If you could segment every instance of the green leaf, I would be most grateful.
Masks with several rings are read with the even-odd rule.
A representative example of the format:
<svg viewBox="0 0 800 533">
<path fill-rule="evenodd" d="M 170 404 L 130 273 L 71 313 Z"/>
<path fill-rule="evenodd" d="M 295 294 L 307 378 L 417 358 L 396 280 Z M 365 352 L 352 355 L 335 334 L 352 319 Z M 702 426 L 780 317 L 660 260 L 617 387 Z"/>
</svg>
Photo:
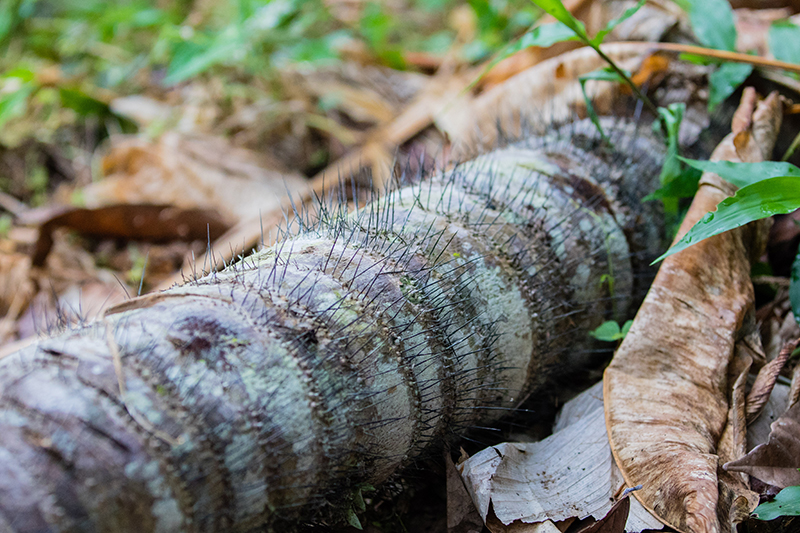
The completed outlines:
<svg viewBox="0 0 800 533">
<path fill-rule="evenodd" d="M 682 0 L 677 2 L 689 15 L 691 26 L 699 42 L 706 47 L 723 50 L 734 51 L 736 42 L 736 31 L 733 12 L 727 0 Z"/>
<path fill-rule="evenodd" d="M 13 118 L 24 115 L 26 111 L 28 99 L 33 92 L 35 88 L 33 83 L 26 83 L 21 85 L 18 89 L 8 93 L 0 95 L 0 127 Z"/>
<path fill-rule="evenodd" d="M 590 41 L 583 23 L 575 18 L 564 6 L 560 0 L 530 0 L 536 5 L 572 30 L 581 40 L 588 43 Z"/>
<path fill-rule="evenodd" d="M 678 157 L 681 161 L 692 167 L 705 172 L 712 172 L 740 188 L 756 183 L 763 180 L 783 176 L 791 176 L 800 177 L 800 169 L 791 163 L 781 162 L 739 163 L 725 161 L 702 161 L 683 158 Z"/>
<path fill-rule="evenodd" d="M 742 188 L 732 197 L 727 198 L 720 203 L 715 211 L 708 213 L 699 221 L 674 245 L 664 254 L 652 263 L 653 264 L 696 243 L 742 225 L 777 214 L 785 214 L 800 208 L 800 177 L 792 176 L 782 176 L 764 180 Z"/>
<path fill-rule="evenodd" d="M 182 42 L 176 46 L 172 60 L 168 68 L 164 83 L 168 85 L 180 82 L 195 76 L 207 70 L 213 66 L 227 61 L 234 58 L 238 54 L 246 53 L 247 45 L 238 27 L 230 26 L 216 35 L 209 45 L 204 45 L 191 41 Z"/>
<path fill-rule="evenodd" d="M 660 182 L 663 186 L 669 183 L 679 176 L 681 172 L 680 163 L 677 159 L 677 155 L 679 146 L 679 133 L 680 127 L 685 111 L 685 103 L 674 103 L 665 108 L 662 107 L 658 108 L 660 124 L 664 129 L 667 136 L 667 152 L 664 165 L 660 174 Z"/>
<path fill-rule="evenodd" d="M 346 515 L 347 522 L 353 527 L 359 530 L 363 530 L 363 527 L 359 519 L 354 510 L 351 508 L 347 510 Z"/>
<path fill-rule="evenodd" d="M 778 493 L 772 502 L 766 502 L 761 504 L 755 509 L 754 514 L 760 520 L 772 520 L 781 516 L 795 516 L 800 515 L 800 486 L 791 486 L 785 488 Z"/>
<path fill-rule="evenodd" d="M 800 249 L 793 263 L 791 270 L 791 278 L 789 292 L 789 296 L 792 310 L 796 323 L 800 324 Z"/>
<path fill-rule="evenodd" d="M 363 498 L 362 492 L 360 488 L 359 488 L 354 491 L 353 498 L 353 507 L 360 512 L 364 512 L 366 509 L 366 504 Z"/>
<path fill-rule="evenodd" d="M 746 80 L 753 70 L 753 65 L 742 63 L 724 63 L 710 74 L 709 79 L 710 90 L 708 106 L 710 112 L 718 105 L 726 99 Z"/>
<path fill-rule="evenodd" d="M 689 198 L 693 197 L 697 191 L 700 177 L 702 173 L 692 168 L 688 168 L 683 170 L 680 174 L 654 192 L 643 198 L 643 202 L 655 200 L 659 200 Z"/>
<path fill-rule="evenodd" d="M 3 79 L 6 80 L 10 78 L 18 78 L 24 82 L 30 82 L 34 80 L 36 76 L 34 72 L 27 68 L 19 67 L 15 67 L 8 71 L 3 75 Z"/>
<path fill-rule="evenodd" d="M 622 338 L 623 334 L 618 323 L 614 321 L 606 321 L 594 330 L 590 332 L 591 336 L 598 340 L 610 342 L 616 341 Z"/>
<path fill-rule="evenodd" d="M 630 329 L 633 323 L 633 320 L 627 320 L 623 326 L 621 331 L 622 339 L 626 336 Z"/>
<path fill-rule="evenodd" d="M 61 102 L 63 106 L 73 110 L 82 116 L 100 116 L 109 115 L 111 112 L 108 105 L 76 89 L 61 87 L 59 91 Z"/>
<path fill-rule="evenodd" d="M 584 81 L 591 80 L 595 80 L 617 82 L 622 82 L 624 81 L 620 75 L 610 67 L 604 67 L 604 68 L 590 72 L 580 77 L 579 80 Z M 624 71 L 626 75 L 630 76 L 630 72 Z"/>
<path fill-rule="evenodd" d="M 632 16 L 645 4 L 647 0 L 640 0 L 636 5 L 629 8 L 618 18 L 610 21 L 603 30 L 602 30 L 590 41 L 596 46 L 602 43 L 605 36 L 613 30 L 617 26 Z"/>
<path fill-rule="evenodd" d="M 664 194 L 668 192 L 676 193 L 691 188 L 693 178 L 692 174 L 686 173 L 681 163 L 677 158 L 679 151 L 679 142 L 678 138 L 681 124 L 685 111 L 685 103 L 673 103 L 666 108 L 660 107 L 658 110 L 660 121 L 654 123 L 654 129 L 660 125 L 667 137 L 667 150 L 662 168 L 659 176 L 661 187 L 654 195 L 659 195 L 664 204 L 665 210 L 669 213 L 677 213 L 678 209 L 677 194 Z"/>
<path fill-rule="evenodd" d="M 770 50 L 775 58 L 782 61 L 798 64 L 800 64 L 800 28 L 788 21 L 777 21 L 771 25 L 768 35 L 768 41 Z"/>
</svg>

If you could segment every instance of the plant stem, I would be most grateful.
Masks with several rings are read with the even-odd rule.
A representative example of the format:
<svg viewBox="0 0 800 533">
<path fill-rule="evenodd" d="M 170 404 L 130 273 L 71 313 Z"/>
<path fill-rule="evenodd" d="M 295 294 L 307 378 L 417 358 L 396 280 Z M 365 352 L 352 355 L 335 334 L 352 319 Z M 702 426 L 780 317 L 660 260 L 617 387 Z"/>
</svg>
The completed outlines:
<svg viewBox="0 0 800 533">
<path fill-rule="evenodd" d="M 620 76 L 631 89 L 636 97 L 643 102 L 643 103 L 656 117 L 660 116 L 657 108 L 649 98 L 643 93 L 639 89 L 626 73 L 619 68 L 597 45 L 588 42 L 586 43 L 595 50 L 601 58 L 609 64 L 616 74 Z"/>
</svg>

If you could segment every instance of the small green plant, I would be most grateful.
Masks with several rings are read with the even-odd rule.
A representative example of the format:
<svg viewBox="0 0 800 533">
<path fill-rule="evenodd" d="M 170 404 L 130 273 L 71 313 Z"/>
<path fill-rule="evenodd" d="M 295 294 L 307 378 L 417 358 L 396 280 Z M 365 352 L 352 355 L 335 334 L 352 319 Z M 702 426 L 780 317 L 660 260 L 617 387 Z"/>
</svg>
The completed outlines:
<svg viewBox="0 0 800 533">
<path fill-rule="evenodd" d="M 590 336 L 601 341 L 614 342 L 623 340 L 630 328 L 633 322 L 632 320 L 626 321 L 621 327 L 618 322 L 611 320 L 613 321 L 606 321 L 594 330 L 590 332 Z"/>
<path fill-rule="evenodd" d="M 784 488 L 779 494 L 775 496 L 773 501 L 760 504 L 755 510 L 754 514 L 758 519 L 766 521 L 773 520 L 782 516 L 796 516 L 800 515 L 800 486 L 792 486 Z"/>
<path fill-rule="evenodd" d="M 564 6 L 560 0 L 530 0 L 535 4 L 556 19 L 557 23 L 536 28 L 527 34 L 509 49 L 515 51 L 525 44 L 529 46 L 546 46 L 555 42 L 567 40 L 577 40 L 594 49 L 598 55 L 608 63 L 607 67 L 584 76 L 579 79 L 583 91 L 589 117 L 603 137 L 607 139 L 602 130 L 599 119 L 585 89 L 586 81 L 593 80 L 611 81 L 626 83 L 633 93 L 659 119 L 653 127 L 661 130 L 666 139 L 667 153 L 660 177 L 661 188 L 648 199 L 662 199 L 666 209 L 673 217 L 677 215 L 679 198 L 691 196 L 696 190 L 700 174 L 678 160 L 678 133 L 685 109 L 682 104 L 673 104 L 666 108 L 658 108 L 643 94 L 632 80 L 630 74 L 617 66 L 602 50 L 600 46 L 605 38 L 615 27 L 635 14 L 646 2 L 641 1 L 624 12 L 620 17 L 609 22 L 603 30 L 593 37 L 589 36 L 583 23 L 575 18 Z"/>
</svg>

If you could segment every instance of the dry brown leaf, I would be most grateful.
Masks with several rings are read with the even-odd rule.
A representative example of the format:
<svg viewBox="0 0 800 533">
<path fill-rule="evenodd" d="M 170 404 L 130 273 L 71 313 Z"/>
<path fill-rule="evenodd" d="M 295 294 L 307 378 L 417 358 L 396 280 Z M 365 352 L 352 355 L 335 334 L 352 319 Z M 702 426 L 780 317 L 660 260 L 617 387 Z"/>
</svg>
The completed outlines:
<svg viewBox="0 0 800 533">
<path fill-rule="evenodd" d="M 614 504 L 606 516 L 594 523 L 580 530 L 579 533 L 625 533 L 625 527 L 630 509 L 630 498 L 626 495 Z"/>
<path fill-rule="evenodd" d="M 728 422 L 730 386 L 727 378 L 737 336 L 753 309 L 753 289 L 750 280 L 750 259 L 757 254 L 766 228 L 756 225 L 717 235 L 666 259 L 626 338 L 605 373 L 606 421 L 613 454 L 629 486 L 644 485 L 634 496 L 666 524 L 682 532 L 711 533 L 729 530 L 729 523 L 718 519 L 718 503 L 722 503 L 725 518 L 731 510 L 727 496 L 719 500 L 717 447 Z M 748 89 L 734 121 L 733 131 L 712 154 L 712 160 L 759 161 L 771 153 L 780 122 L 780 104 L 775 94 L 755 108 L 755 93 Z M 704 174 L 699 190 L 679 231 L 680 236 L 735 189 L 716 175 Z"/>
<path fill-rule="evenodd" d="M 748 423 L 751 423 L 760 415 L 761 411 L 766 404 L 778 378 L 782 369 L 792 353 L 800 343 L 800 338 L 788 343 L 784 346 L 777 357 L 762 367 L 757 376 L 752 386 L 747 398 L 747 415 Z"/>
<path fill-rule="evenodd" d="M 40 225 L 40 232 L 31 261 L 34 266 L 43 266 L 53 244 L 53 232 L 60 228 L 66 228 L 88 236 L 116 239 L 139 240 L 157 243 L 169 242 L 175 240 L 189 241 L 215 239 L 228 229 L 229 224 L 214 210 L 192 209 L 183 209 L 162 205 L 144 205 L 122 204 L 93 209 L 75 208 L 63 208 Z"/>
<path fill-rule="evenodd" d="M 590 48 L 584 47 L 541 62 L 479 96 L 471 103 L 451 104 L 436 116 L 436 125 L 449 136 L 454 147 L 453 157 L 462 160 L 475 152 L 496 144 L 500 129 L 507 136 L 521 135 L 522 124 L 534 126 L 564 120 L 585 106 L 578 77 L 603 67 L 607 64 Z M 617 65 L 631 71 L 638 70 L 639 65 L 652 47 L 652 43 L 638 43 L 630 42 L 603 45 L 602 49 Z M 609 104 L 618 92 L 618 84 L 589 81 L 587 85 L 587 93 L 591 95 L 599 114 L 608 114 Z"/>
<path fill-rule="evenodd" d="M 276 226 L 275 213 L 291 206 L 283 201 L 290 194 L 306 190 L 307 181 L 298 175 L 278 171 L 279 165 L 262 155 L 249 150 L 234 147 L 224 139 L 213 137 L 185 137 L 175 131 L 164 135 L 155 143 L 140 138 L 124 139 L 113 145 L 102 161 L 103 173 L 108 177 L 80 191 L 85 207 L 99 207 L 111 204 L 166 204 L 185 209 L 213 209 L 225 218 L 227 224 L 234 224 L 230 237 L 226 232 L 213 245 L 219 265 L 228 262 L 243 250 L 248 249 L 262 237 L 262 229 L 268 231 Z M 166 288 L 183 279 L 179 273 L 163 282 L 159 287 Z M 184 272 L 191 272 L 197 260 L 188 257 L 184 264 Z M 201 265 L 210 258 L 199 257 Z"/>
<path fill-rule="evenodd" d="M 728 369 L 728 381 L 733 384 L 729 399 L 729 406 L 727 422 L 716 448 L 716 454 L 719 458 L 717 471 L 719 492 L 717 508 L 718 519 L 721 524 L 728 524 L 721 529 L 733 529 L 735 524 L 747 518 L 752 510 L 758 503 L 758 497 L 750 488 L 746 475 L 728 472 L 718 467 L 724 462 L 744 456 L 747 451 L 746 389 L 748 376 L 753 359 L 744 342 L 740 339 L 734 346 L 734 354 Z M 742 329 L 751 327 L 751 333 L 757 335 L 755 324 L 745 324 Z"/>
<path fill-rule="evenodd" d="M 560 523 L 568 519 L 593 517 L 599 519 L 608 514 L 612 506 L 611 502 L 624 490 L 625 483 L 614 463 L 608 443 L 603 416 L 602 383 L 598 383 L 565 405 L 554 428 L 554 433 L 543 441 L 531 443 L 504 443 L 479 452 L 460 465 L 462 476 L 479 512 L 493 532 L 512 533 L 552 520 Z M 638 501 L 633 501 L 627 523 L 628 531 L 657 530 L 660 523 L 645 510 Z"/>
<path fill-rule="evenodd" d="M 279 206 L 287 191 L 294 192 L 305 186 L 305 180 L 294 174 L 288 174 L 273 170 L 276 165 L 255 152 L 232 146 L 222 138 L 210 137 L 197 138 L 183 136 L 175 131 L 163 135 L 156 143 L 139 138 L 122 139 L 114 143 L 102 161 L 102 168 L 105 178 L 84 188 L 80 193 L 84 207 L 93 208 L 119 204 L 142 204 L 169 205 L 186 209 L 213 209 L 233 222 L 268 212 Z"/>
<path fill-rule="evenodd" d="M 726 463 L 722 468 L 731 472 L 742 472 L 757 478 L 761 481 L 782 488 L 800 485 L 800 425 L 800 402 L 788 409 L 779 419 L 772 423 L 768 442 L 757 446 L 745 456 L 737 460 Z"/>
<path fill-rule="evenodd" d="M 790 404 L 794 404 L 800 401 L 800 364 L 796 364 L 795 368 L 793 369 L 793 373 L 789 397 L 790 397 Z"/>
<path fill-rule="evenodd" d="M 31 260 L 27 254 L 15 253 L 0 253 L 0 312 L 3 316 L 0 320 L 0 345 L 5 343 L 13 334 L 16 320 L 20 314 L 28 305 L 35 292 L 33 282 L 30 277 Z"/>
</svg>

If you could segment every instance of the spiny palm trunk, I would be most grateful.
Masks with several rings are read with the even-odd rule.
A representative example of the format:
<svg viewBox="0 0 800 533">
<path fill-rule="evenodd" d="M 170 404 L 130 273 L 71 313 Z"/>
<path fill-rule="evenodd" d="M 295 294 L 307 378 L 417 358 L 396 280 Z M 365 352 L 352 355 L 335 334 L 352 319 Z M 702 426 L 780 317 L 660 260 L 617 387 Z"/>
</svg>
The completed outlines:
<svg viewBox="0 0 800 533">
<path fill-rule="evenodd" d="M 636 272 L 658 253 L 661 242 L 656 205 L 639 201 L 657 185 L 659 143 L 627 123 L 606 124 L 614 144 L 602 144 L 590 123 L 578 122 L 462 164 L 453 171 L 390 194 L 349 216 L 324 210 L 319 226 L 217 273 L 160 294 L 137 299 L 113 310 L 103 321 L 41 341 L 0 363 L 0 531 L 194 532 L 261 531 L 278 521 L 310 516 L 330 502 L 343 501 L 361 484 L 379 484 L 429 447 L 473 424 L 490 422 L 543 385 L 554 371 L 578 367 L 588 351 L 587 331 L 613 315 L 625 313 L 637 286 Z"/>
</svg>

